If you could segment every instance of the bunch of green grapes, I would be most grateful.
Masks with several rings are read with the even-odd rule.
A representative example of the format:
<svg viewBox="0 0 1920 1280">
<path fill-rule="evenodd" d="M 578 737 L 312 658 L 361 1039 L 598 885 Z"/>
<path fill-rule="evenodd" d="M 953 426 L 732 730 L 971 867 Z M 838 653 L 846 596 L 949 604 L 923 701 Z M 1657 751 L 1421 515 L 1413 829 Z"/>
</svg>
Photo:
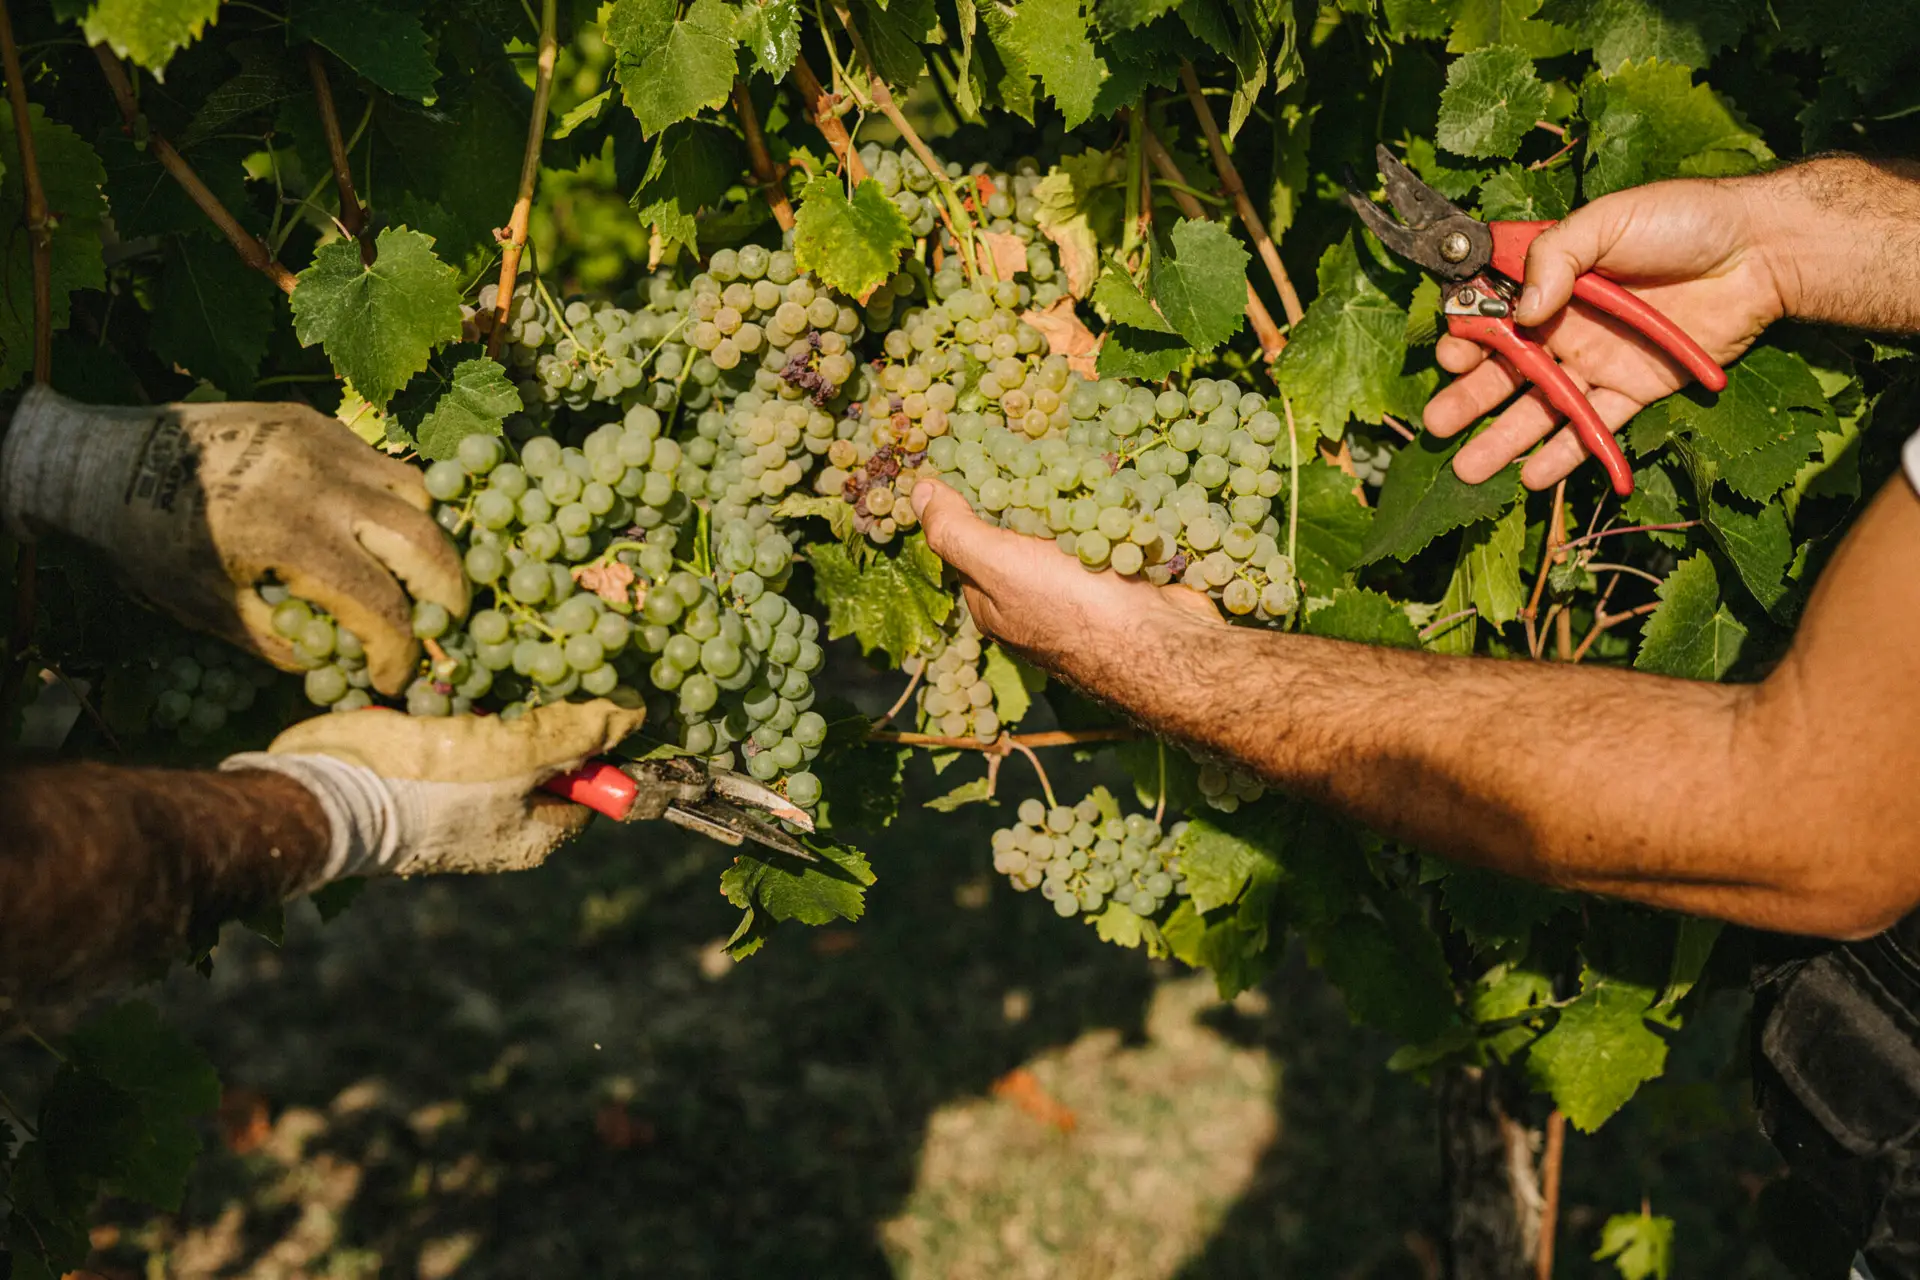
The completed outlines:
<svg viewBox="0 0 1920 1280">
<path fill-rule="evenodd" d="M 859 149 L 859 156 L 868 173 L 880 186 L 882 191 L 900 212 L 914 237 L 925 237 L 933 232 L 939 221 L 937 179 L 914 154 L 904 149 L 883 148 L 876 143 L 868 142 Z M 945 169 L 949 180 L 959 177 L 959 166 L 950 164 Z"/>
<path fill-rule="evenodd" d="M 1202 761 L 1197 781 L 1202 800 L 1209 808 L 1228 813 L 1236 811 L 1241 804 L 1255 802 L 1264 796 L 1267 787 L 1256 776 L 1246 771 L 1211 761 Z"/>
<path fill-rule="evenodd" d="M 937 650 L 925 656 L 909 658 L 901 666 L 910 676 L 924 668 L 924 681 L 916 696 L 918 723 L 923 731 L 953 738 L 972 738 L 983 743 L 995 741 L 1002 728 L 996 710 L 993 690 L 981 675 L 985 640 L 963 605 L 954 611 L 959 619 L 952 636 Z"/>
<path fill-rule="evenodd" d="M 1142 917 L 1152 917 L 1173 899 L 1189 892 L 1176 850 L 1185 822 L 1164 831 L 1158 822 L 1142 814 L 1121 815 L 1090 796 L 1073 806 L 1045 804 L 1034 798 L 1020 802 L 1015 825 L 995 831 L 991 838 L 994 867 L 1022 892 L 1037 887 L 1062 918 L 1099 913 L 1109 902 L 1119 903 Z"/>
<path fill-rule="evenodd" d="M 262 598 L 273 608 L 271 619 L 274 632 L 290 644 L 296 661 L 305 673 L 303 687 L 307 698 L 312 704 L 346 712 L 373 705 L 374 698 L 364 647 L 359 637 L 318 606 L 293 596 L 284 586 L 268 584 L 257 589 Z"/>
<path fill-rule="evenodd" d="M 781 498 L 801 484 L 833 441 L 837 421 L 832 414 L 805 398 L 786 398 L 750 388 L 723 410 L 715 406 L 700 414 L 694 438 L 687 443 L 688 456 L 708 464 L 698 485 L 709 498 L 717 519 L 762 522 Z"/>
<path fill-rule="evenodd" d="M 1346 438 L 1356 477 L 1364 484 L 1375 487 L 1383 484 L 1396 450 L 1387 442 L 1371 438 L 1361 431 L 1351 430 Z"/>
<path fill-rule="evenodd" d="M 717 394 L 728 400 L 750 387 L 767 394 L 795 398 L 805 395 L 821 406 L 834 399 L 859 365 L 852 348 L 865 332 L 859 312 L 808 274 L 798 272 L 791 250 L 749 245 L 738 250 L 720 249 L 689 283 L 687 343 L 722 375 Z"/>
<path fill-rule="evenodd" d="M 188 746 L 197 745 L 225 727 L 230 717 L 251 710 L 257 699 L 281 677 L 273 668 L 236 648 L 168 626 L 161 628 L 159 641 L 122 665 L 121 674 L 133 676 L 150 704 L 149 727 L 172 734 Z"/>
<path fill-rule="evenodd" d="M 559 407 L 582 412 L 599 403 L 621 410 L 638 403 L 663 412 L 673 407 L 683 372 L 689 375 L 695 393 L 714 384 L 718 370 L 688 368 L 689 353 L 683 339 L 691 293 L 675 286 L 668 275 L 654 275 L 641 288 L 645 303 L 633 309 L 575 299 L 557 310 L 530 280 L 516 286 L 503 358 L 516 379 L 526 416 L 522 435 L 529 435 Z M 490 318 L 497 298 L 497 285 L 488 284 L 478 295 L 478 315 Z"/>
</svg>

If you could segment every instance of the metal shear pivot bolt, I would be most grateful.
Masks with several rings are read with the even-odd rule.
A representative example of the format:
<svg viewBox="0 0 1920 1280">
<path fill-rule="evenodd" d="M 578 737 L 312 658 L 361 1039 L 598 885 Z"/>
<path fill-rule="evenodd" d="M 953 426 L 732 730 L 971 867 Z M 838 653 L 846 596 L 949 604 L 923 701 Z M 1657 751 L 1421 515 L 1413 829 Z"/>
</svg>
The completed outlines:
<svg viewBox="0 0 1920 1280">
<path fill-rule="evenodd" d="M 1489 348 L 1522 378 L 1543 390 L 1554 409 L 1569 419 L 1583 446 L 1602 463 L 1616 493 L 1623 497 L 1633 492 L 1633 473 L 1616 440 L 1580 388 L 1539 342 L 1522 333 L 1511 316 L 1531 243 L 1553 222 L 1484 222 L 1471 217 L 1415 175 L 1382 145 L 1375 157 L 1397 220 L 1360 191 L 1349 172 L 1347 201 L 1388 249 L 1441 279 L 1449 333 Z M 1590 272 L 1575 281 L 1574 297 L 1617 319 L 1662 349 L 1709 391 L 1725 389 L 1725 370 L 1672 320 L 1614 281 Z"/>
</svg>

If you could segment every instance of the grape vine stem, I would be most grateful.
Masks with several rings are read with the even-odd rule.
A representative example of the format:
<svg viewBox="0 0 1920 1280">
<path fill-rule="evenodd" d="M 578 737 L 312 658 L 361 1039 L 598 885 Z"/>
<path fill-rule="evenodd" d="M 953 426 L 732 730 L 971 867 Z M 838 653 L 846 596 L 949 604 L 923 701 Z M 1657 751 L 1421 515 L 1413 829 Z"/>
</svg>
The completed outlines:
<svg viewBox="0 0 1920 1280">
<path fill-rule="evenodd" d="M 519 266 L 528 236 L 532 200 L 537 179 L 550 102 L 552 80 L 558 52 L 557 27 L 557 0 L 542 0 L 534 95 L 516 198 L 502 242 L 502 258 L 491 331 L 488 336 L 488 355 L 497 359 L 505 341 Z"/>
<path fill-rule="evenodd" d="M 1543 1202 L 1535 1261 L 1535 1280 L 1551 1280 L 1553 1269 L 1555 1242 L 1565 1144 L 1566 1118 L 1557 1107 L 1549 1116 L 1546 1123 L 1545 1149 L 1543 1154 L 1541 1176 Z"/>
<path fill-rule="evenodd" d="M 1565 549 L 1571 550 L 1587 543 L 1594 542 L 1607 537 L 1636 533 L 1653 532 L 1680 531 L 1700 525 L 1700 520 L 1689 520 L 1675 523 L 1638 525 L 1606 529 L 1590 533 L 1564 543 Z"/>
<path fill-rule="evenodd" d="M 1529 602 L 1520 615 L 1525 625 L 1530 654 L 1536 660 L 1541 656 L 1542 646 L 1536 623 L 1538 608 L 1547 581 L 1550 565 L 1554 562 L 1564 537 L 1565 480 L 1555 487 L 1552 512 L 1545 534 L 1541 561 Z"/>
<path fill-rule="evenodd" d="M 733 100 L 745 140 L 752 169 L 778 225 L 784 231 L 794 228 L 794 213 L 784 187 L 781 173 L 772 161 L 746 79 L 736 76 L 733 89 Z"/>
<path fill-rule="evenodd" d="M 25 82 L 7 4 L 0 0 L 0 69 L 4 70 L 15 128 L 24 192 L 24 219 L 31 250 L 33 335 L 33 380 L 37 386 L 51 383 L 52 304 L 52 236 L 50 215 L 38 163 Z M 15 600 L 8 640 L 8 656 L 0 692 L 0 723 L 10 723 L 28 672 L 37 614 L 37 548 L 29 541 L 21 545 L 14 564 Z"/>
<path fill-rule="evenodd" d="M 1214 116 L 1205 99 L 1191 62 L 1183 57 L 1179 75 L 1206 137 L 1214 166 L 1226 192 L 1274 283 L 1290 325 L 1298 325 L 1304 315 L 1304 308 L 1265 224 L 1251 203 L 1242 180 L 1228 152 Z"/>
<path fill-rule="evenodd" d="M 243 228 L 162 133 L 149 127 L 146 133 L 148 144 L 161 165 L 216 227 L 248 266 L 262 273 L 285 293 L 292 293 L 296 282 L 294 274 L 278 262 L 266 244 Z M 127 134 L 137 134 L 140 114 L 131 83 L 123 64 L 104 44 L 93 47 L 120 112 Z"/>
<path fill-rule="evenodd" d="M 924 676 L 926 668 L 924 659 L 920 666 L 913 672 L 907 685 L 893 705 L 870 726 L 872 731 L 881 730 L 905 707 Z"/>
<path fill-rule="evenodd" d="M 1283 393 L 1281 397 L 1289 438 L 1290 472 L 1290 494 L 1288 512 L 1288 535 L 1287 552 L 1289 560 L 1297 565 L 1296 555 L 1297 545 L 1299 494 L 1300 485 L 1298 435 L 1289 397 Z"/>
<path fill-rule="evenodd" d="M 1138 732 L 1127 727 L 1069 731 L 1049 731 L 1018 735 L 1004 734 L 989 743 L 970 737 L 955 737 L 896 731 L 873 731 L 868 734 L 868 741 L 912 747 L 979 751 L 986 754 L 1003 756 L 1011 751 L 1076 745 L 1099 742 L 1133 741 L 1139 737 Z"/>
<path fill-rule="evenodd" d="M 306 59 L 313 85 L 316 103 L 339 195 L 339 218 L 341 227 L 359 243 L 362 265 L 371 267 L 375 259 L 375 247 L 368 230 L 366 213 L 355 192 L 347 148 L 340 126 L 323 55 L 317 45 L 308 45 Z"/>
<path fill-rule="evenodd" d="M 833 112 L 836 96 L 825 89 L 803 55 L 797 55 L 790 71 L 790 79 L 806 104 L 816 127 L 856 184 L 867 177 L 864 165 L 853 148 L 844 124 Z"/>
<path fill-rule="evenodd" d="M 1207 221 L 1207 216 L 1201 204 L 1182 189 L 1187 186 L 1186 177 L 1158 139 L 1151 126 L 1143 123 L 1142 141 L 1148 157 L 1161 176 L 1168 181 L 1170 193 L 1186 217 Z M 1246 284 L 1247 296 L 1246 314 L 1268 362 L 1278 358 L 1287 341 L 1249 280 Z"/>
</svg>

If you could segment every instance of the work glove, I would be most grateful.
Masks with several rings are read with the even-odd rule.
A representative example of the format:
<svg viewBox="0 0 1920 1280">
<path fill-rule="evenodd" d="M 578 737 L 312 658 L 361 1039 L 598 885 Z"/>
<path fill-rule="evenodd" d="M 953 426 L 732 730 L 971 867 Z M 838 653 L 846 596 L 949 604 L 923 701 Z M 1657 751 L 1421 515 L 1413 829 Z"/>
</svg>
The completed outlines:
<svg viewBox="0 0 1920 1280">
<path fill-rule="evenodd" d="M 332 844 L 324 871 L 307 889 L 346 876 L 505 872 L 536 867 L 586 826 L 593 811 L 540 790 L 540 784 L 610 750 L 640 727 L 645 712 L 602 700 L 546 705 L 510 721 L 496 716 L 412 717 L 383 707 L 316 716 L 281 733 L 265 752 L 240 754 L 223 761 L 222 770 L 268 770 L 296 778 L 312 791 L 329 820 Z"/>
<path fill-rule="evenodd" d="M 458 618 L 466 612 L 468 592 L 458 553 L 428 513 L 432 505 L 419 470 L 375 452 L 339 421 L 303 405 L 282 402 L 177 404 L 154 407 L 93 407 L 36 386 L 23 397 L 0 448 L 0 515 L 23 538 L 51 528 L 105 552 L 135 592 L 188 625 L 252 650 L 282 669 L 299 670 L 290 642 L 273 632 L 270 606 L 254 588 L 270 578 L 325 609 L 364 642 L 371 681 L 383 693 L 395 694 L 406 684 L 418 659 L 408 595 L 441 604 Z"/>
</svg>

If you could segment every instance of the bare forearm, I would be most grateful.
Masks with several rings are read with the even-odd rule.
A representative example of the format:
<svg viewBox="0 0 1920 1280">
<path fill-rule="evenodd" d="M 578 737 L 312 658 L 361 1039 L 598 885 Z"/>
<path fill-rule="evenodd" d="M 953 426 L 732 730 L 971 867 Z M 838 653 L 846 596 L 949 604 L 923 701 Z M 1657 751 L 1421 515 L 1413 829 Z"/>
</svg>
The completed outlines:
<svg viewBox="0 0 1920 1280">
<path fill-rule="evenodd" d="M 274 903 L 309 881 L 326 860 L 327 822 L 307 788 L 284 776 L 254 771 L 214 774 L 76 764 L 16 767 L 0 773 L 0 993 L 24 1000 L 51 997 L 131 976 L 180 954 L 187 943 L 228 919 Z"/>
<path fill-rule="evenodd" d="M 1759 178 L 1740 180 L 1752 184 L 1755 216 L 1788 314 L 1798 319 L 1887 332 L 1920 332 L 1920 164 L 1903 160 L 1873 160 L 1847 155 L 1820 157 Z"/>
</svg>

